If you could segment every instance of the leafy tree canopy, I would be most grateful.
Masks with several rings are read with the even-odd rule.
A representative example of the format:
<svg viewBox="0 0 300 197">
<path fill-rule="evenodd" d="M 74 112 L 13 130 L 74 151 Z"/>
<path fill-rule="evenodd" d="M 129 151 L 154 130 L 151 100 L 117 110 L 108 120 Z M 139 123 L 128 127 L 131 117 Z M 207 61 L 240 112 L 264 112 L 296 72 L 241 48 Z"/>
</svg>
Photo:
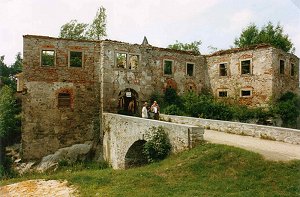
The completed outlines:
<svg viewBox="0 0 300 197">
<path fill-rule="evenodd" d="M 270 22 L 268 22 L 268 24 L 264 26 L 260 29 L 254 24 L 250 24 L 247 28 L 244 29 L 239 37 L 235 39 L 234 43 L 236 47 L 246 47 L 252 45 L 266 43 L 264 44 L 269 44 L 277 48 L 279 48 L 287 52 L 291 52 L 292 53 L 296 50 L 293 46 L 293 44 L 288 36 L 288 35 L 283 33 L 283 28 L 279 23 L 275 26 Z"/>
<path fill-rule="evenodd" d="M 96 16 L 91 24 L 84 23 L 80 23 L 76 20 L 72 20 L 61 27 L 59 36 L 60 38 L 77 39 L 95 40 L 99 40 L 107 35 L 106 32 L 106 12 L 105 14 L 106 9 L 102 6 L 98 9 Z"/>
<path fill-rule="evenodd" d="M 92 23 L 89 28 L 88 35 L 89 39 L 95 40 L 99 40 L 103 37 L 107 36 L 106 31 L 106 14 L 105 12 L 106 10 L 102 5 L 98 10 L 96 15 Z"/>
<path fill-rule="evenodd" d="M 84 23 L 78 23 L 78 21 L 76 20 L 71 20 L 71 21 L 63 25 L 60 30 L 60 34 L 59 37 L 61 38 L 78 39 L 87 39 L 86 33 L 87 34 L 86 30 L 88 26 L 88 24 Z"/>
<path fill-rule="evenodd" d="M 196 41 L 189 43 L 184 43 L 178 42 L 178 41 L 177 39 L 175 44 L 168 45 L 168 48 L 177 50 L 190 51 L 200 54 L 199 46 L 200 46 L 202 42 L 200 41 Z"/>
<path fill-rule="evenodd" d="M 22 72 L 22 59 L 20 51 L 16 56 L 16 60 L 15 61 L 11 66 L 7 66 L 4 62 L 4 56 L 1 56 L 0 59 L 0 88 L 4 86 L 4 85 L 8 85 L 9 86 L 15 90 L 16 88 L 16 84 L 15 75 L 18 73 Z"/>
</svg>

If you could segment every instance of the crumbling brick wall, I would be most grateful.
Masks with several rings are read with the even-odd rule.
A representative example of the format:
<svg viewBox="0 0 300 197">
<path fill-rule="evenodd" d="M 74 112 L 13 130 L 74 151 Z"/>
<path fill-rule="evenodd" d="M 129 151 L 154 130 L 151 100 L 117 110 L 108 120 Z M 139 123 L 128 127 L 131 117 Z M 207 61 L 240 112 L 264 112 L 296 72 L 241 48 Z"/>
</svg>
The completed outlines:
<svg viewBox="0 0 300 197">
<path fill-rule="evenodd" d="M 268 45 L 261 45 L 253 47 L 227 50 L 218 52 L 214 54 L 207 56 L 207 66 L 210 85 L 211 90 L 215 97 L 221 100 L 255 107 L 261 106 L 263 107 L 268 105 L 271 100 L 284 92 L 289 90 L 295 92 L 299 84 L 298 80 L 299 66 L 299 62 L 296 57 Z M 284 75 L 279 76 L 278 72 L 279 68 L 279 53 L 288 61 L 292 58 L 295 63 L 295 76 L 291 77 L 289 73 L 290 66 L 286 66 Z M 250 61 L 250 73 L 243 74 L 242 70 L 242 61 L 246 61 Z M 227 68 L 226 75 L 222 77 L 221 64 L 226 64 Z M 250 91 L 250 95 L 242 96 L 242 90 Z M 222 97 L 219 93 L 221 91 L 227 92 L 227 96 Z"/>
<path fill-rule="evenodd" d="M 89 140 L 93 140 L 94 134 L 100 132 L 94 130 L 95 126 L 95 122 L 99 121 L 99 77 L 97 72 L 95 72 L 95 66 L 99 60 L 99 42 L 83 42 L 38 36 L 24 36 L 24 52 L 23 69 L 25 84 L 23 92 L 22 113 L 22 147 L 24 159 L 37 159 L 54 152 L 58 149 L 63 147 L 67 147 L 77 143 L 82 143 Z M 77 51 L 82 51 L 83 56 L 82 60 L 83 64 L 82 67 L 71 67 L 68 65 L 69 59 L 69 52 L 74 50 Z M 41 66 L 41 50 L 48 50 L 55 51 L 55 62 L 53 66 Z M 58 101 L 58 95 L 63 93 L 69 96 L 70 107 L 60 107 Z"/>
<path fill-rule="evenodd" d="M 145 101 L 149 101 L 150 95 L 154 92 L 158 92 L 162 94 L 167 87 L 175 88 L 178 94 L 182 94 L 188 91 L 192 91 L 199 93 L 207 84 L 205 78 L 205 62 L 203 56 L 190 52 L 180 51 L 155 47 L 148 45 L 143 45 L 131 44 L 109 40 L 101 42 L 103 51 L 101 54 L 102 60 L 101 65 L 103 72 L 103 76 L 101 80 L 103 91 L 103 106 L 105 111 L 112 112 L 116 112 L 118 108 L 118 100 L 120 96 L 120 92 L 128 88 L 135 90 L 138 94 L 141 108 L 141 102 Z M 126 54 L 127 56 L 127 66 L 118 67 L 116 57 L 117 53 Z M 129 67 L 130 55 L 137 55 L 139 58 L 138 66 L 133 69 Z M 172 61 L 172 74 L 168 75 L 164 74 L 164 60 Z M 189 76 L 186 71 L 187 63 L 194 64 L 193 76 Z"/>
</svg>

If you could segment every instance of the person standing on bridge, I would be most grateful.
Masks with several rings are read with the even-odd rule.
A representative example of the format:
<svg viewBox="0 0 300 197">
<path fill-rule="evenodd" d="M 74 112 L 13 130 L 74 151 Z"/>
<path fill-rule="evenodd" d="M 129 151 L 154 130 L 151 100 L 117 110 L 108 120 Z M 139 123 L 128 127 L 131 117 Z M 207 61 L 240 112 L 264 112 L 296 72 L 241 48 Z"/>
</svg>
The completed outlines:
<svg viewBox="0 0 300 197">
<path fill-rule="evenodd" d="M 148 104 L 149 103 L 145 102 L 142 109 L 142 118 L 148 118 Z"/>
<path fill-rule="evenodd" d="M 159 110 L 160 108 L 156 101 L 155 100 L 151 107 L 151 110 L 154 114 L 154 118 L 155 120 L 159 120 Z"/>
</svg>

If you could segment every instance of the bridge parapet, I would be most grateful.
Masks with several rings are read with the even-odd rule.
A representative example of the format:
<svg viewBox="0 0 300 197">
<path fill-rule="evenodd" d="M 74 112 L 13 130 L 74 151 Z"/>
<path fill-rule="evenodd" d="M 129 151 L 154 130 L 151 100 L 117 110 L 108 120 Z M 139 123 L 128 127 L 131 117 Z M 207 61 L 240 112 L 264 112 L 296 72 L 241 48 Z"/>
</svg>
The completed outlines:
<svg viewBox="0 0 300 197">
<path fill-rule="evenodd" d="M 125 156 L 130 147 L 136 142 L 140 140 L 148 141 L 145 138 L 145 134 L 151 127 L 155 127 L 162 126 L 168 135 L 172 146 L 172 153 L 177 153 L 194 147 L 199 144 L 202 139 L 203 141 L 204 128 L 197 126 L 160 121 L 129 116 L 122 115 L 109 113 L 103 113 L 103 152 L 105 160 L 109 162 L 114 169 L 121 169 L 125 168 Z"/>
</svg>

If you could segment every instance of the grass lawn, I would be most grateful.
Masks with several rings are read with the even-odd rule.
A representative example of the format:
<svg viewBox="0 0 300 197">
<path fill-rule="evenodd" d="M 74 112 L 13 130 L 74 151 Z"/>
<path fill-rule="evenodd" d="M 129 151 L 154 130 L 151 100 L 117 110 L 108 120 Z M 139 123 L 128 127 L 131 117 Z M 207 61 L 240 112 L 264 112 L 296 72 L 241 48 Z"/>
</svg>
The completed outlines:
<svg viewBox="0 0 300 197">
<path fill-rule="evenodd" d="M 66 180 L 77 187 L 81 196 L 144 196 L 162 196 L 166 197 L 173 196 L 253 196 L 300 196 L 300 161 L 280 162 L 266 161 L 258 154 L 230 146 L 211 144 L 207 143 L 199 146 L 191 150 L 176 155 L 172 155 L 167 159 L 159 163 L 155 163 L 144 167 L 126 170 L 99 169 L 98 165 L 92 164 L 78 164 L 72 167 L 65 167 L 56 172 L 45 174 L 32 174 L 21 177 L 3 181 L 1 185 L 24 180 L 41 178 L 50 179 L 59 179 Z"/>
</svg>

